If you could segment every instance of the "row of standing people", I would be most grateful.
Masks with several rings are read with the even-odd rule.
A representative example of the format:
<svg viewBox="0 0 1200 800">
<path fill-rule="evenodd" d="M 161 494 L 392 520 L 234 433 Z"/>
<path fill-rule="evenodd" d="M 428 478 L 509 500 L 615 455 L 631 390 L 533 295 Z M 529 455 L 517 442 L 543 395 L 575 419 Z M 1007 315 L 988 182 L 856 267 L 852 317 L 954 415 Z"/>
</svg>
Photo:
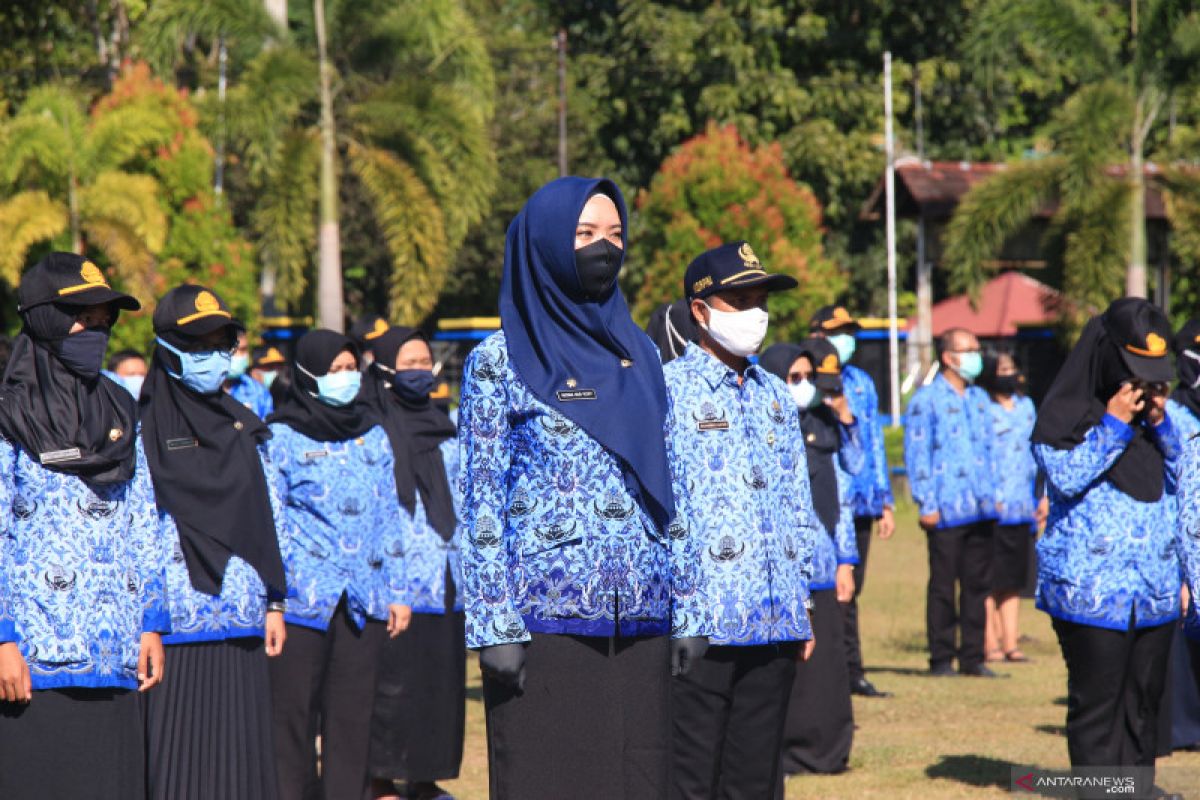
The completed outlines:
<svg viewBox="0 0 1200 800">
<path fill-rule="evenodd" d="M 429 346 L 416 330 L 392 329 L 372 343 L 377 362 L 364 376 L 358 345 L 332 331 L 313 331 L 298 341 L 289 389 L 266 421 L 225 389 L 242 330 L 220 297 L 204 287 L 183 285 L 161 298 L 154 315 L 156 346 L 138 397 L 100 372 L 111 328 L 137 301 L 112 289 L 94 263 L 58 252 L 26 271 L 17 296 L 23 324 L 0 387 L 0 510 L 0 797 L 271 798 L 391 796 L 393 779 L 403 779 L 409 796 L 437 796 L 436 780 L 456 776 L 462 751 L 465 669 L 454 507 L 454 426 L 428 399 L 433 380 Z"/>
</svg>

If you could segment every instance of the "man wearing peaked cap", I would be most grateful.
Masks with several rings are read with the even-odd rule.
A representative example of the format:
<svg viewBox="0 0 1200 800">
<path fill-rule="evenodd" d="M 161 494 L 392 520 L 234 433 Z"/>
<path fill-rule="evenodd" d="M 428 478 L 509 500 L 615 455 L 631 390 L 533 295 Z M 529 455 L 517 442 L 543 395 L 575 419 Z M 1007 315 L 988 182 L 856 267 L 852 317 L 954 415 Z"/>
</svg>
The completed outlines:
<svg viewBox="0 0 1200 800">
<path fill-rule="evenodd" d="M 772 797 L 779 765 L 781 733 L 797 659 L 811 651 L 812 637 L 807 608 L 817 522 L 810 493 L 805 451 L 796 407 L 785 384 L 752 361 L 767 331 L 767 294 L 796 287 L 793 277 L 766 272 L 750 244 L 739 240 L 699 255 L 686 269 L 683 288 L 699 331 L 699 343 L 688 343 L 683 353 L 664 367 L 670 409 L 670 438 L 681 456 L 682 484 L 692 487 L 685 519 L 676 524 L 674 536 L 693 537 L 702 556 L 699 581 L 704 590 L 690 595 L 685 613 L 716 635 L 694 640 L 693 668 L 673 681 L 674 798 Z"/>
<path fill-rule="evenodd" d="M 262 384 L 269 390 L 282 369 L 286 368 L 288 362 L 286 357 L 278 347 L 273 345 L 264 345 L 253 349 L 250 371 L 250 377 Z"/>
<path fill-rule="evenodd" d="M 866 371 L 849 363 L 856 349 L 856 334 L 862 329 L 860 324 L 842 305 L 828 305 L 816 310 L 810 322 L 810 336 L 827 339 L 837 350 L 842 367 L 844 391 L 858 425 L 865 462 L 862 470 L 851 478 L 850 497 L 853 506 L 859 562 L 854 568 L 855 594 L 850 603 L 842 605 L 850 684 L 852 693 L 869 697 L 887 697 L 888 693 L 880 691 L 866 678 L 859 635 L 857 598 L 863 588 L 873 526 L 878 520 L 880 539 L 888 539 L 895 531 L 893 499 L 876 387 L 872 378 Z"/>
</svg>

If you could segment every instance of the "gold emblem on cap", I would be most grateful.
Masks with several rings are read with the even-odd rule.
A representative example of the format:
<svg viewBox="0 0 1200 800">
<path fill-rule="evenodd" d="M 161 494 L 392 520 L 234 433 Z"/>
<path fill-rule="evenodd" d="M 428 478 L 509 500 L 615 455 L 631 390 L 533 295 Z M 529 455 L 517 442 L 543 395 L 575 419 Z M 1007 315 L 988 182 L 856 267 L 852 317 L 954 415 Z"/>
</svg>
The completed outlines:
<svg viewBox="0 0 1200 800">
<path fill-rule="evenodd" d="M 1137 355 L 1155 358 L 1164 356 L 1167 351 L 1167 344 L 1165 340 L 1155 332 L 1149 332 L 1146 337 L 1146 345 L 1145 349 L 1136 347 L 1131 344 L 1126 345 L 1127 350 Z"/>
<path fill-rule="evenodd" d="M 123 430 L 119 428 L 115 427 L 109 430 L 108 436 L 111 442 L 116 442 L 122 438 L 124 434 Z"/>
<path fill-rule="evenodd" d="M 380 318 L 375 321 L 372 331 L 364 335 L 364 338 L 368 340 L 373 340 L 385 334 L 390 329 L 388 324 L 384 319 Z"/>
<path fill-rule="evenodd" d="M 84 281 L 91 284 L 104 284 L 105 280 L 103 274 L 97 266 L 92 261 L 84 261 L 81 269 L 80 274 Z"/>
<path fill-rule="evenodd" d="M 219 310 L 220 306 L 219 302 L 213 294 L 207 291 L 202 291 L 195 297 L 195 311 L 203 313 L 209 313 Z"/>
<path fill-rule="evenodd" d="M 276 347 L 270 347 L 265 355 L 264 360 L 285 360 L 282 354 Z"/>
<path fill-rule="evenodd" d="M 738 256 L 742 259 L 744 267 L 761 269 L 761 264 L 758 257 L 754 252 L 749 243 L 743 243 L 738 250 Z"/>
<path fill-rule="evenodd" d="M 578 383 L 577 379 L 573 378 L 568 378 L 565 383 L 568 388 L 573 389 L 577 387 Z"/>
<path fill-rule="evenodd" d="M 711 276 L 705 276 L 705 277 L 695 282 L 694 283 L 692 288 L 694 294 L 699 292 L 713 284 L 713 280 Z"/>
<path fill-rule="evenodd" d="M 837 354 L 828 354 L 824 358 L 818 371 L 824 373 L 839 373 L 839 364 Z"/>
</svg>

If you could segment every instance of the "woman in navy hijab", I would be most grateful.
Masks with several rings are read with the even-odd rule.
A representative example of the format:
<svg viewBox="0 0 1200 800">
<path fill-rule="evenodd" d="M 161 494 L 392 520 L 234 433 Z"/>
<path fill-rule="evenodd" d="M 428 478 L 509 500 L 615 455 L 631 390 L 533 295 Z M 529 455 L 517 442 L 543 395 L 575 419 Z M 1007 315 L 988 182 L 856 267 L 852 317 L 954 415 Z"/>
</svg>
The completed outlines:
<svg viewBox="0 0 1200 800">
<path fill-rule="evenodd" d="M 674 621 L 677 636 L 699 635 L 692 621 L 670 618 L 680 598 L 696 592 L 695 559 L 684 552 L 686 523 L 675 510 L 674 458 L 665 437 L 667 402 L 659 356 L 649 338 L 633 322 L 616 280 L 624 256 L 626 212 L 621 193 L 611 181 L 571 177 L 550 182 L 532 197 L 508 229 L 500 306 L 502 330 L 478 345 L 465 364 L 459 420 L 463 491 L 462 564 L 467 646 L 480 651 L 489 742 L 491 797 L 660 798 L 667 794 L 669 671 L 695 639 L 681 639 L 673 654 L 669 639 Z"/>
</svg>

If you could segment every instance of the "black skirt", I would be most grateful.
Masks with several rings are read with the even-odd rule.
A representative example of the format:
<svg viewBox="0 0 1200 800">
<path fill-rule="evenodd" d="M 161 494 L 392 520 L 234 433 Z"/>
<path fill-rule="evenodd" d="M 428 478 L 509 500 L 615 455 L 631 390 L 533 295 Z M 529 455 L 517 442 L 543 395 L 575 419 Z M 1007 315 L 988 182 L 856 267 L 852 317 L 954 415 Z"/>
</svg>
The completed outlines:
<svg viewBox="0 0 1200 800">
<path fill-rule="evenodd" d="M 812 595 L 813 607 L 810 616 L 816 642 L 813 653 L 808 661 L 798 661 L 784 731 L 781 766 L 783 773 L 788 775 L 806 773 L 833 774 L 847 769 L 853 739 L 854 723 L 847 664 L 844 647 L 844 617 L 833 589 L 813 591 Z"/>
<path fill-rule="evenodd" d="M 668 795 L 670 760 L 670 691 L 669 640 L 665 637 L 641 638 L 606 638 L 534 633 L 526 651 L 526 682 L 523 694 L 485 677 L 483 682 L 487 727 L 491 800 L 528 800 L 532 798 L 570 798 L 574 800 L 660 800 Z"/>
<path fill-rule="evenodd" d="M 462 760 L 465 728 L 466 676 L 465 622 L 463 612 L 451 611 L 442 615 L 415 613 L 407 630 L 396 639 L 388 639 L 382 647 L 371 726 L 369 771 L 373 778 L 426 782 L 457 778 Z"/>
<path fill-rule="evenodd" d="M 261 639 L 235 639 L 226 641 L 166 646 L 166 674 L 163 683 L 143 696 L 146 725 L 148 797 L 152 800 L 273 800 L 278 796 L 272 732 L 268 666 Z"/>
<path fill-rule="evenodd" d="M 997 524 L 992 538 L 993 546 L 991 569 L 991 589 L 995 592 L 1020 592 L 1025 588 L 1029 578 L 1030 552 L 1033 539 L 1029 525 L 1003 525 Z"/>
<path fill-rule="evenodd" d="M 46 800 L 50 798 L 86 798 L 90 800 L 140 800 L 145 797 L 145 775 L 143 751 L 143 731 L 136 692 L 129 690 L 71 688 L 58 690 L 36 691 L 30 704 L 0 702 L 0 797 L 4 800 Z"/>
</svg>

